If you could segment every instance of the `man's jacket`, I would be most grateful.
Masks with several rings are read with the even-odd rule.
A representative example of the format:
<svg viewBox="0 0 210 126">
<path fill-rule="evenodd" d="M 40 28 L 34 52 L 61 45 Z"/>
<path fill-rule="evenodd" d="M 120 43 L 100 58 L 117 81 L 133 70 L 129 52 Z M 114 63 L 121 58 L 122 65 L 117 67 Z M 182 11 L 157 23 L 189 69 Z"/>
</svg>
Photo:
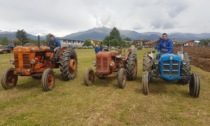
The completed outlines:
<svg viewBox="0 0 210 126">
<path fill-rule="evenodd" d="M 165 40 L 161 40 L 158 46 L 158 52 L 163 53 L 172 53 L 173 51 L 173 42 L 169 39 Z"/>
<path fill-rule="evenodd" d="M 51 50 L 53 50 L 57 47 L 61 47 L 61 45 L 60 41 L 59 41 L 55 39 L 53 40 L 55 41 L 50 41 L 48 42 L 48 46 L 49 46 Z"/>
</svg>

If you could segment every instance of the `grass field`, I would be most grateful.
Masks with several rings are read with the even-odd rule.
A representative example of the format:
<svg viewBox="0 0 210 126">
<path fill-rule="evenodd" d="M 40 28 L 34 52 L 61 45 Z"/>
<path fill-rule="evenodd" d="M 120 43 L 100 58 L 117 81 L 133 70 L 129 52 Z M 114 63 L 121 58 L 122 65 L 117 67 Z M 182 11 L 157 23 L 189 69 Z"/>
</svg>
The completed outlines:
<svg viewBox="0 0 210 126">
<path fill-rule="evenodd" d="M 141 74 L 142 64 L 142 54 L 149 50 L 138 51 L 138 78 L 134 81 L 127 81 L 125 89 L 118 89 L 116 79 L 101 80 L 97 79 L 95 85 L 88 87 L 84 85 L 83 80 L 84 71 L 87 67 L 91 67 L 91 64 L 95 57 L 93 50 L 77 50 L 79 62 L 78 73 L 77 77 L 73 80 L 66 82 L 61 79 L 58 69 L 54 70 L 56 75 L 56 86 L 51 92 L 43 92 L 42 89 L 40 80 L 35 80 L 30 77 L 19 77 L 18 85 L 14 88 L 6 91 L 0 86 L 0 125 L 57 125 L 61 126 L 72 125 L 87 125 L 91 126 L 96 125 L 133 125 L 139 126 L 144 125 L 153 126 L 170 125 L 175 126 L 179 125 L 184 126 L 186 125 L 193 126 L 203 125 L 210 126 L 210 73 L 202 70 L 194 66 L 192 67 L 192 71 L 198 73 L 201 77 L 201 88 L 200 97 L 196 99 L 190 97 L 189 92 L 188 85 L 178 85 L 175 83 L 168 84 L 161 80 L 154 80 L 152 85 L 150 87 L 150 93 L 147 97 L 142 94 Z M 9 60 L 14 58 L 12 54 L 8 54 L 4 55 L 0 55 L 0 73 L 13 65 L 9 65 Z"/>
</svg>

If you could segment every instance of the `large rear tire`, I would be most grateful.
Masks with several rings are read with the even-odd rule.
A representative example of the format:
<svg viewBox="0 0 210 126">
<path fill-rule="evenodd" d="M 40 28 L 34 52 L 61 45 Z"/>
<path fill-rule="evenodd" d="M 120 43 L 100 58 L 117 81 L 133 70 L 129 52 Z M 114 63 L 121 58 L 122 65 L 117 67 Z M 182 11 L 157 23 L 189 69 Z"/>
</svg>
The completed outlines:
<svg viewBox="0 0 210 126">
<path fill-rule="evenodd" d="M 94 70 L 92 68 L 88 68 L 85 72 L 84 77 L 84 82 L 86 86 L 90 86 L 94 84 L 95 76 Z"/>
<path fill-rule="evenodd" d="M 124 68 L 120 68 L 119 72 L 118 73 L 118 84 L 121 89 L 124 89 L 126 85 L 127 76 L 126 71 Z"/>
<path fill-rule="evenodd" d="M 190 94 L 191 97 L 195 98 L 199 97 L 200 91 L 200 78 L 196 73 L 192 73 L 189 86 Z"/>
<path fill-rule="evenodd" d="M 52 69 L 49 68 L 47 69 L 43 72 L 42 79 L 42 86 L 44 91 L 49 91 L 53 89 L 55 85 L 55 78 L 54 73 Z"/>
<path fill-rule="evenodd" d="M 143 59 L 143 71 L 151 72 L 152 71 L 152 67 L 153 63 L 152 62 L 152 58 L 150 57 L 146 54 L 144 54 Z"/>
<path fill-rule="evenodd" d="M 134 54 L 130 54 L 128 57 L 126 66 L 127 78 L 127 79 L 131 81 L 136 79 L 137 77 L 137 56 Z"/>
<path fill-rule="evenodd" d="M 142 81 L 143 89 L 143 93 L 144 95 L 148 95 L 149 93 L 149 72 L 148 71 L 144 71 L 142 75 Z"/>
<path fill-rule="evenodd" d="M 67 81 L 76 77 L 77 72 L 78 62 L 77 56 L 75 50 L 72 48 L 67 48 L 63 53 L 61 57 L 60 66 L 60 71 L 63 79 Z"/>
<path fill-rule="evenodd" d="M 13 68 L 9 68 L 5 73 L 4 72 L 1 80 L 1 84 L 2 86 L 5 90 L 10 89 L 16 86 L 18 80 L 18 76 L 15 74 L 14 73 L 15 69 Z"/>
</svg>

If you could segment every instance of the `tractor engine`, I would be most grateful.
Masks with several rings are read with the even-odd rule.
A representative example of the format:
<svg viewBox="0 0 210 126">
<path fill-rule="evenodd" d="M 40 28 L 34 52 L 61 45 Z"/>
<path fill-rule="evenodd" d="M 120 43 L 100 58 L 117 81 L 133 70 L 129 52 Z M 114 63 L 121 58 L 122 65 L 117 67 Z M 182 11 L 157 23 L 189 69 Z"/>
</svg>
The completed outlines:
<svg viewBox="0 0 210 126">
<path fill-rule="evenodd" d="M 179 79 L 180 79 L 180 75 L 181 63 L 181 57 L 177 55 L 171 54 L 163 54 L 160 59 L 159 65 L 161 78 L 163 78 L 165 80 L 169 81 L 173 81 Z"/>
<path fill-rule="evenodd" d="M 117 68 L 120 68 L 120 63 L 121 63 L 119 59 L 118 61 L 116 57 L 118 53 L 116 52 L 100 52 L 102 53 L 98 53 L 96 56 L 96 65 L 95 63 L 96 69 L 96 74 L 100 76 L 101 75 L 112 74 L 110 73 L 115 72 L 119 69 Z"/>
<path fill-rule="evenodd" d="M 11 60 L 11 63 L 14 64 L 15 68 L 15 74 L 22 76 L 26 76 L 37 73 L 41 73 L 46 69 L 47 65 L 49 62 L 46 61 L 50 59 L 52 53 L 50 52 L 50 48 L 45 46 L 39 47 L 35 46 L 31 46 L 25 47 L 19 46 L 15 48 L 14 47 L 13 53 L 14 51 L 14 61 Z M 50 68 L 50 66 L 47 67 Z"/>
</svg>

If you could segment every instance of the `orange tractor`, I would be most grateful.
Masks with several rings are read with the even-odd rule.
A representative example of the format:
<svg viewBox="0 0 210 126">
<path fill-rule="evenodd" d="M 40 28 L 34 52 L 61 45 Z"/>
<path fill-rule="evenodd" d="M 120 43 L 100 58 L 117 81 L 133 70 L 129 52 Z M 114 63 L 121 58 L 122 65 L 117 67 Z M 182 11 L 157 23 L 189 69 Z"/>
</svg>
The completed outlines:
<svg viewBox="0 0 210 126">
<path fill-rule="evenodd" d="M 53 89 L 55 85 L 55 78 L 54 73 L 52 69 L 61 67 L 60 68 L 60 70 L 62 78 L 67 81 L 68 80 L 75 78 L 77 73 L 77 57 L 76 53 L 74 49 L 70 47 L 62 47 L 60 50 L 59 56 L 59 60 L 57 61 L 54 60 L 54 52 L 51 52 L 50 48 L 46 46 L 40 46 L 40 38 L 38 35 L 38 46 L 33 45 L 25 46 L 21 46 L 15 47 L 13 51 L 14 53 L 14 59 L 9 62 L 14 65 L 14 68 L 10 68 L 4 73 L 2 78 L 1 81 L 2 87 L 5 89 L 10 89 L 16 86 L 18 80 L 18 76 L 30 76 L 33 78 L 37 79 L 41 79 L 42 83 L 43 90 L 45 91 L 49 91 Z"/>
<path fill-rule="evenodd" d="M 92 68 L 88 68 L 85 72 L 84 79 L 84 83 L 88 86 L 94 84 L 95 76 L 96 76 L 100 79 L 108 78 L 112 78 L 117 77 L 119 87 L 123 89 L 124 88 L 126 84 L 126 80 L 135 80 L 137 77 L 137 60 L 136 49 L 133 45 L 128 51 L 128 54 L 125 55 L 125 52 L 123 56 L 121 50 L 117 51 L 100 52 L 97 54 L 96 55 L 96 61 L 97 62 L 93 61 L 92 65 L 96 67 L 96 73 Z"/>
</svg>

